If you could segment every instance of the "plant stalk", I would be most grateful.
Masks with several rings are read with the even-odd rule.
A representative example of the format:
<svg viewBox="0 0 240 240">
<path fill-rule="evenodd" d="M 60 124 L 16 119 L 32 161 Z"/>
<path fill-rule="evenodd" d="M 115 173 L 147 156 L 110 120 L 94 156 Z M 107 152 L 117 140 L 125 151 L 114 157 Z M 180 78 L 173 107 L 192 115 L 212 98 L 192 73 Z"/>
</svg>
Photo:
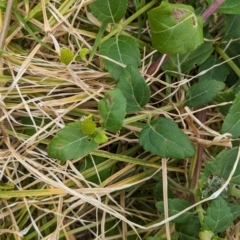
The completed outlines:
<svg viewBox="0 0 240 240">
<path fill-rule="evenodd" d="M 8 0 L 6 11 L 5 10 L 5 15 L 3 25 L 0 36 L 0 49 L 3 49 L 4 47 L 4 45 L 5 39 L 7 35 L 7 31 L 10 23 L 12 10 L 13 4 L 13 0 Z M 1 50 L 0 53 L 0 57 L 1 59 L 2 52 Z"/>
<path fill-rule="evenodd" d="M 221 4 L 222 4 L 226 1 L 224 0 L 217 0 L 214 2 L 203 12 L 202 17 L 205 22 L 218 8 L 219 8 Z"/>
<path fill-rule="evenodd" d="M 240 69 L 238 67 L 230 58 L 219 46 L 220 45 L 216 45 L 215 48 L 215 49 L 223 59 L 227 61 L 228 64 L 238 76 L 239 78 L 240 76 Z"/>
</svg>

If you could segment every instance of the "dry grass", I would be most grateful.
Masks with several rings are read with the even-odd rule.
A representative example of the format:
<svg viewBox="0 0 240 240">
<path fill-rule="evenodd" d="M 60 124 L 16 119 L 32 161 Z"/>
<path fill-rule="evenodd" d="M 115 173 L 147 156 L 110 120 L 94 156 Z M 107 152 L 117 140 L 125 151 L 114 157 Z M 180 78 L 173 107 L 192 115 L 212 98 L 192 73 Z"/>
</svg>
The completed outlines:
<svg viewBox="0 0 240 240">
<path fill-rule="evenodd" d="M 1 123 L 0 180 L 4 183 L 10 183 L 9 189 L 0 191 L 0 239 L 100 239 L 104 240 L 117 239 L 146 239 L 147 236 L 156 234 L 164 236 L 174 230 L 167 221 L 160 223 L 164 217 L 158 213 L 155 207 L 154 189 L 157 182 L 163 177 L 165 198 L 167 200 L 167 174 L 178 181 L 180 186 L 185 189 L 185 193 L 175 189 L 180 198 L 189 196 L 187 171 L 190 163 L 186 160 L 179 163 L 171 159 L 166 159 L 161 167 L 161 159 L 143 151 L 139 145 L 137 135 L 141 128 L 141 121 L 146 121 L 149 116 L 165 115 L 178 123 L 195 143 L 201 143 L 208 148 L 212 145 L 230 146 L 229 136 L 223 136 L 213 129 L 219 129 L 218 125 L 222 120 L 222 116 L 214 110 L 216 106 L 207 106 L 207 122 L 203 125 L 196 117 L 197 112 L 192 112 L 189 108 L 184 109 L 167 101 L 171 98 L 177 102 L 183 100 L 184 94 L 183 85 L 195 79 L 184 75 L 181 81 L 170 83 L 160 80 L 164 74 L 147 76 L 147 72 L 153 61 L 153 51 L 142 48 L 142 62 L 141 73 L 145 75 L 152 92 L 151 102 L 143 109 L 133 116 L 126 116 L 123 132 L 116 134 L 107 133 L 110 140 L 91 155 L 64 163 L 48 157 L 47 148 L 52 137 L 67 124 L 90 114 L 96 119 L 100 118 L 97 108 L 98 101 L 102 98 L 107 90 L 113 88 L 115 83 L 104 69 L 101 59 L 97 53 L 91 64 L 86 61 L 74 62 L 67 67 L 59 62 L 59 47 L 67 46 L 77 54 L 82 47 L 91 49 L 98 30 L 99 23 L 93 18 L 87 7 L 92 1 L 82 0 L 68 0 L 64 1 L 28 1 L 18 3 L 17 11 L 28 20 L 27 24 L 32 27 L 33 35 L 54 50 L 49 50 L 39 42 L 24 28 L 24 24 L 12 12 L 10 25 L 1 60 L 0 91 L 1 95 L 0 125 Z M 87 179 L 91 177 L 99 178 L 99 172 L 110 168 L 111 175 L 96 185 Z M 138 29 L 138 23 L 136 19 L 123 30 L 136 36 Z M 128 162 L 128 157 L 147 160 L 150 166 L 142 166 Z M 103 150 L 106 161 L 102 164 L 94 165 L 96 159 L 102 152 L 98 150 Z M 93 167 L 84 170 L 85 159 L 93 163 Z M 207 161 L 211 154 L 206 148 L 203 161 Z M 166 97 L 166 89 L 170 89 L 171 95 Z M 208 140 L 202 139 L 201 135 L 208 136 Z M 149 30 L 142 28 L 143 33 Z"/>
</svg>

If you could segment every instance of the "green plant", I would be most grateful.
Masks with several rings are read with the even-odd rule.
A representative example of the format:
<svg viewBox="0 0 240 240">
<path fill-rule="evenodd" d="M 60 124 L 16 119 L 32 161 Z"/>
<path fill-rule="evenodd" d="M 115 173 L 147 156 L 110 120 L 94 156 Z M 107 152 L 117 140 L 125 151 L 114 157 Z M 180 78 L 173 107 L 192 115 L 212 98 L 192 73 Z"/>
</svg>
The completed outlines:
<svg viewBox="0 0 240 240">
<path fill-rule="evenodd" d="M 118 7 L 115 1 L 108 0 L 95 2 L 90 5 L 93 14 L 102 24 L 90 57 L 91 60 L 100 42 L 99 52 L 103 58 L 103 62 L 106 69 L 116 82 L 115 88 L 107 92 L 102 100 L 98 104 L 98 108 L 101 119 L 100 123 L 103 129 L 115 133 L 121 131 L 127 125 L 140 127 L 140 133 L 135 133 L 139 138 L 139 143 L 147 151 L 162 158 L 180 159 L 192 158 L 189 170 L 189 190 L 183 188 L 182 193 L 196 203 L 192 207 L 189 200 L 179 199 L 174 195 L 166 201 L 162 199 L 157 202 L 156 206 L 159 211 L 166 214 L 164 210 L 167 203 L 169 216 L 175 226 L 176 233 L 172 235 L 173 239 L 222 239 L 219 234 L 227 230 L 239 215 L 240 206 L 233 203 L 233 197 L 240 197 L 237 188 L 240 184 L 238 177 L 240 170 L 238 147 L 226 150 L 217 148 L 213 151 L 219 154 L 213 160 L 205 165 L 199 179 L 203 146 L 198 146 L 196 142 L 192 143 L 187 135 L 179 128 L 179 124 L 167 118 L 157 116 L 164 112 L 170 113 L 176 106 L 182 112 L 185 106 L 197 109 L 206 106 L 211 103 L 225 102 L 230 93 L 232 102 L 228 104 L 229 110 L 222 125 L 220 133 L 216 133 L 216 137 L 220 137 L 230 144 L 230 136 L 235 143 L 240 135 L 240 99 L 238 78 L 240 75 L 237 61 L 231 59 L 232 49 L 237 43 L 227 47 L 227 40 L 233 38 L 240 37 L 240 32 L 236 32 L 232 25 L 239 17 L 240 11 L 236 9 L 237 1 L 227 1 L 219 8 L 220 1 L 216 7 L 222 18 L 226 20 L 224 32 L 221 36 L 221 40 L 214 44 L 213 35 L 205 34 L 211 41 L 203 43 L 203 32 L 207 30 L 208 22 L 203 29 L 203 20 L 206 20 L 209 14 L 208 10 L 201 16 L 196 15 L 193 6 L 178 4 L 171 4 L 166 1 L 162 2 L 159 7 L 154 8 L 148 12 L 148 17 L 151 33 L 153 47 L 164 53 L 171 54 L 162 66 L 166 76 L 166 81 L 172 77 L 179 80 L 187 79 L 181 87 L 185 92 L 185 99 L 177 103 L 170 102 L 167 106 L 161 107 L 156 110 L 128 117 L 129 113 L 135 113 L 144 108 L 151 98 L 150 88 L 138 69 L 141 63 L 139 48 L 136 39 L 124 33 L 117 23 L 125 14 L 127 7 L 127 1 L 118 1 Z M 88 149 L 85 147 L 74 156 L 66 154 L 73 151 L 67 146 L 59 158 L 59 138 L 63 139 L 62 133 L 68 133 L 68 128 L 77 123 L 73 123 L 58 133 L 51 142 L 48 155 L 64 160 L 81 157 L 87 153 L 91 153 L 98 145 L 92 141 L 92 131 L 83 131 L 82 137 L 88 141 Z M 101 39 L 108 23 L 113 23 L 115 28 L 119 29 L 115 36 Z M 198 66 L 199 72 L 188 79 L 183 75 L 194 70 Z M 203 124 L 206 119 L 205 110 L 200 110 L 199 122 Z M 169 183 L 172 188 L 179 186 L 173 178 Z M 228 74 L 234 75 L 236 80 L 229 82 Z M 200 134 L 198 139 L 204 141 L 205 137 Z M 150 237 L 147 239 L 165 239 L 160 237 Z M 222 142 L 216 138 L 212 144 Z M 218 105 L 214 109 L 222 109 L 221 104 Z M 208 205 L 201 205 L 205 202 L 212 200 Z M 159 226 L 168 221 L 168 215 L 166 220 L 161 222 Z M 85 123 L 95 125 L 88 119 Z M 195 117 L 188 121 L 197 121 Z M 167 232 L 168 240 L 171 232 Z M 222 50 L 226 45 L 227 51 Z M 196 213 L 192 210 L 196 206 Z M 82 134 L 78 133 L 79 140 Z M 77 138 L 75 133 L 73 141 Z M 223 58 L 218 58 L 217 53 Z M 211 131 L 207 126 L 206 131 Z M 223 60 L 229 63 L 229 67 Z M 70 138 L 67 143 L 69 147 Z M 194 115 L 185 116 L 188 118 Z M 198 82 L 193 80 L 198 78 Z M 170 91 L 168 96 L 172 96 Z M 143 120 L 147 121 L 139 123 Z"/>
<path fill-rule="evenodd" d="M 85 1 L 79 0 L 47 1 L 3 0 L 0 4 L 0 26 L 0 53 L 1 57 L 0 70 L 1 100 L 0 129 L 1 133 L 0 196 L 1 215 L 0 224 L 2 237 L 7 240 L 18 239 L 117 239 L 178 240 L 237 239 L 240 211 L 240 166 L 239 162 L 240 112 L 240 84 L 239 38 L 240 0 L 208 0 L 204 1 L 182 0 L 161 1 L 157 0 L 107 0 Z"/>
</svg>

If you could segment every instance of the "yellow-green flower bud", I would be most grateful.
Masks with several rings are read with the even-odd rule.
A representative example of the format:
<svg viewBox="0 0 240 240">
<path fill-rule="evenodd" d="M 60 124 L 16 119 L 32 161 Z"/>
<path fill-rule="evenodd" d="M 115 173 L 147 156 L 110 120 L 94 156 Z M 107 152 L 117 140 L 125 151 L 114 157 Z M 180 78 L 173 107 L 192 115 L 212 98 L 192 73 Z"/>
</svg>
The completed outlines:
<svg viewBox="0 0 240 240">
<path fill-rule="evenodd" d="M 83 133 L 87 134 L 88 135 L 92 135 L 95 131 L 96 127 L 96 123 L 94 121 L 93 122 L 91 118 L 89 118 L 85 119 L 82 123 L 82 129 Z"/>
<path fill-rule="evenodd" d="M 60 62 L 65 63 L 63 64 L 67 65 L 73 60 L 74 56 L 74 54 L 70 49 L 66 48 L 62 48 L 60 52 Z"/>
</svg>

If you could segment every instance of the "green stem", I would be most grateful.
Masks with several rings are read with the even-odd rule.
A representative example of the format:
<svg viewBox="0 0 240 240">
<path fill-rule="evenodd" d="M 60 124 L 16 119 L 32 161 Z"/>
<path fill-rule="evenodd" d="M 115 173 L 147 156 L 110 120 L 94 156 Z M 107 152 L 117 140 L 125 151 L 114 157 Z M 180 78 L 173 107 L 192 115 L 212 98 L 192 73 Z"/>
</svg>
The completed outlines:
<svg viewBox="0 0 240 240">
<path fill-rule="evenodd" d="M 129 25 L 132 21 L 145 12 L 155 4 L 160 1 L 158 0 L 152 0 L 152 1 L 139 10 L 130 17 L 125 21 L 121 24 L 119 24 L 119 26 L 108 34 L 108 35 L 101 39 L 103 40 L 100 41 L 100 45 L 102 43 L 119 32 L 125 27 Z"/>
<path fill-rule="evenodd" d="M 136 122 L 142 120 L 147 119 L 149 115 L 153 116 L 161 114 L 163 112 L 168 112 L 176 108 L 179 108 L 184 106 L 185 102 L 183 101 L 184 102 L 179 102 L 174 104 L 174 105 L 170 103 L 170 104 L 153 111 L 151 111 L 148 113 L 141 114 L 131 117 L 125 119 L 124 121 L 124 125 L 125 125 Z"/>
<path fill-rule="evenodd" d="M 179 191 L 188 192 L 189 192 L 189 189 L 184 187 L 173 180 L 172 178 L 168 177 L 168 179 L 169 183 Z"/>
<path fill-rule="evenodd" d="M 199 218 L 200 223 L 202 223 L 204 219 L 204 211 L 202 207 L 202 204 L 200 204 L 196 206 L 196 208 Z M 196 202 L 198 202 L 202 199 L 199 199 L 196 193 L 194 193 L 194 197 Z"/>
<path fill-rule="evenodd" d="M 90 52 L 89 62 L 91 62 L 91 60 L 92 60 L 95 53 L 100 42 L 104 32 L 105 31 L 108 24 L 107 21 L 106 23 L 102 23 L 102 24 L 99 30 L 97 35 L 93 46 L 92 49 L 91 54 Z"/>
<path fill-rule="evenodd" d="M 216 45 L 215 48 L 215 49 L 224 60 L 226 60 L 229 65 L 238 76 L 239 78 L 240 76 L 240 69 L 238 67 L 230 58 L 219 46 L 220 45 Z"/>
<path fill-rule="evenodd" d="M 132 157 L 126 156 L 120 155 L 122 154 L 117 154 L 104 151 L 100 150 L 95 150 L 91 152 L 92 155 L 106 158 L 110 158 L 110 159 L 122 162 L 130 163 L 143 166 L 147 166 L 153 168 L 159 169 L 162 166 L 159 164 L 153 163 L 145 161 L 146 160 L 137 159 Z"/>
</svg>

